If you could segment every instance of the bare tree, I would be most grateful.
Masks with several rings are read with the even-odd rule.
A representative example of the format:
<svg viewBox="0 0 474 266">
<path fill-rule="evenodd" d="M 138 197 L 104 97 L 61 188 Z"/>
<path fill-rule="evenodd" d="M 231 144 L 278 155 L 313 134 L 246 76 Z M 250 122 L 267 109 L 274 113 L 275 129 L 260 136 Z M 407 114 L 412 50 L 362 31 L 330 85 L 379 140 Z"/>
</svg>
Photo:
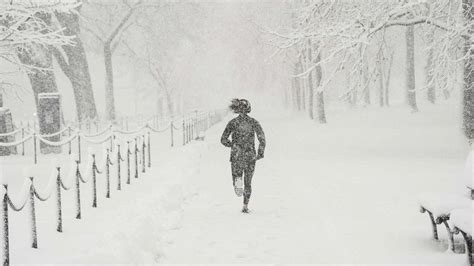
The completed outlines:
<svg viewBox="0 0 474 266">
<path fill-rule="evenodd" d="M 82 25 L 87 31 L 91 33 L 101 42 L 104 56 L 104 63 L 106 76 L 105 79 L 105 95 L 106 119 L 112 121 L 116 119 L 114 87 L 113 62 L 113 53 L 121 42 L 121 37 L 128 27 L 132 26 L 131 18 L 139 8 L 143 8 L 147 6 L 142 4 L 142 0 L 138 0 L 132 3 L 126 0 L 123 0 L 119 3 L 115 2 L 95 3 L 90 3 L 91 8 L 87 10 L 91 12 L 91 14 L 82 13 L 86 20 Z M 101 16 L 106 16 L 107 20 L 104 21 Z"/>
<path fill-rule="evenodd" d="M 74 36 L 65 36 L 60 28 L 53 26 L 51 22 L 52 16 L 55 12 L 70 12 L 79 5 L 76 1 L 58 1 L 54 3 L 43 3 L 11 1 L 7 4 L 4 3 L 0 4 L 0 59 L 8 61 L 18 65 L 26 72 L 29 78 L 36 105 L 38 108 L 38 94 L 48 92 L 57 92 L 57 87 L 54 73 L 52 70 L 52 54 L 49 48 L 53 46 L 72 45 Z M 44 121 L 39 121 L 41 125 Z"/>
<path fill-rule="evenodd" d="M 64 29 L 64 34 L 68 36 L 77 36 L 75 39 L 75 45 L 65 45 L 55 48 L 53 46 L 53 54 L 65 75 L 67 76 L 71 83 L 74 93 L 76 105 L 76 112 L 78 121 L 81 121 L 85 119 L 93 119 L 97 118 L 97 110 L 92 88 L 92 84 L 86 55 L 82 41 L 80 37 L 80 32 L 79 17 L 80 7 L 78 7 L 75 12 L 68 13 L 60 12 L 55 12 L 55 15 L 59 23 Z"/>
<path fill-rule="evenodd" d="M 469 0 L 462 0 L 462 10 L 464 17 L 465 25 L 467 25 L 466 32 L 467 32 L 466 37 L 464 41 L 464 51 L 465 55 L 464 64 L 464 78 L 463 101 L 463 123 L 465 134 L 471 143 L 474 138 L 474 3 Z"/>
<path fill-rule="evenodd" d="M 415 53 L 414 31 L 414 27 L 415 26 L 411 25 L 406 28 L 406 64 L 407 62 L 406 71 L 407 71 L 406 78 L 406 98 L 407 102 L 410 107 L 412 112 L 417 112 L 418 110 L 416 99 L 415 75 Z"/>
<path fill-rule="evenodd" d="M 432 74 L 435 84 L 453 84 L 453 78 L 455 67 L 449 67 L 450 62 L 464 62 L 464 125 L 468 138 L 472 139 L 472 104 L 472 36 L 473 26 L 472 1 L 468 0 L 459 1 L 445 0 L 421 1 L 400 1 L 396 0 L 378 1 L 326 1 L 320 0 L 300 5 L 300 15 L 297 19 L 308 23 L 291 24 L 293 26 L 275 31 L 267 30 L 269 36 L 276 40 L 277 52 L 289 49 L 310 39 L 324 44 L 325 56 L 318 62 L 307 68 L 303 74 L 308 74 L 318 65 L 341 62 L 345 65 L 351 63 L 351 73 L 356 69 L 360 70 L 367 65 L 355 56 L 357 50 L 362 46 L 372 43 L 375 36 L 381 31 L 395 27 L 407 27 L 407 44 L 414 44 L 414 40 L 411 36 L 414 29 L 417 25 L 425 25 L 438 31 L 436 45 L 444 49 L 437 49 L 438 55 L 434 57 Z M 415 92 L 413 71 L 407 72 L 407 80 L 410 85 L 407 91 L 407 98 L 410 97 L 409 105 L 412 110 L 416 110 Z M 331 72 L 322 80 L 322 90 L 334 76 Z M 407 52 L 407 59 L 413 58 L 413 52 Z M 460 53 L 460 43 L 464 43 L 464 49 Z M 448 66 L 449 71 L 446 70 L 443 66 Z M 354 56 L 355 60 L 347 60 Z M 293 25 L 298 25 L 296 30 Z M 341 68 L 335 68 L 337 72 Z"/>
<path fill-rule="evenodd" d="M 433 79 L 433 73 L 432 73 L 434 65 L 433 66 L 434 54 L 434 49 L 435 49 L 433 45 L 434 41 L 434 29 L 431 29 L 426 36 L 427 40 L 428 47 L 427 48 L 427 63 L 425 69 L 426 84 L 427 92 L 426 96 L 427 96 L 428 101 L 434 104 L 436 101 L 436 90 L 435 85 Z"/>
</svg>

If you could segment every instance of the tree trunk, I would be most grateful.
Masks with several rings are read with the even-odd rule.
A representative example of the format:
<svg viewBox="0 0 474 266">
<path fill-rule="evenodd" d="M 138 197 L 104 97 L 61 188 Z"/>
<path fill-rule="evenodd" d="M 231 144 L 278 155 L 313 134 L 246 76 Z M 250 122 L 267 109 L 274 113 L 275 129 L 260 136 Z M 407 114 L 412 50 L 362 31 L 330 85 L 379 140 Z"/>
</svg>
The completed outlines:
<svg viewBox="0 0 474 266">
<path fill-rule="evenodd" d="M 465 134 L 471 144 L 474 138 L 474 49 L 471 48 L 474 47 L 474 29 L 470 27 L 467 34 L 469 38 L 465 40 L 464 49 L 467 56 L 464 63 L 464 79 L 463 102 L 463 126 Z M 469 25 L 474 19 L 474 3 L 470 0 L 463 0 L 463 11 L 464 17 L 466 21 L 466 25 Z"/>
<path fill-rule="evenodd" d="M 390 104 L 389 97 L 389 90 L 390 84 L 391 74 L 393 63 L 393 51 L 390 56 L 387 73 L 387 76 L 385 80 L 385 106 L 387 106 L 387 108 Z"/>
<path fill-rule="evenodd" d="M 36 113 L 40 114 L 38 96 L 41 93 L 57 93 L 58 91 L 54 73 L 52 70 L 52 54 L 51 49 L 40 45 L 32 44 L 27 48 L 28 50 L 18 52 L 18 57 L 23 64 L 31 67 L 35 67 L 37 68 L 30 69 L 27 74 L 29 78 L 35 101 L 36 109 Z M 43 142 L 40 142 L 40 153 L 61 152 L 61 147 L 53 147 Z M 37 117 L 40 130 L 40 134 L 50 133 L 52 132 L 44 132 L 45 129 L 51 128 L 51 125 L 42 117 L 39 115 Z M 63 110 L 61 105 L 58 110 Z M 59 141 L 59 137 L 58 139 L 54 139 L 54 141 Z M 60 100 L 58 104 L 62 104 Z"/>
<path fill-rule="evenodd" d="M 364 102 L 365 106 L 371 105 L 369 104 L 371 103 L 370 96 L 369 75 L 369 68 L 367 55 L 367 51 L 363 51 L 364 48 L 367 49 L 364 44 L 362 47 L 361 45 L 362 65 L 362 71 L 363 85 L 362 90 L 364 98 Z"/>
<path fill-rule="evenodd" d="M 308 75 L 308 86 L 309 84 L 308 98 L 309 102 L 308 103 L 308 109 L 309 113 L 308 113 L 311 120 L 315 119 L 314 118 L 314 88 L 312 74 L 312 70 Z"/>
<path fill-rule="evenodd" d="M 427 37 L 427 41 L 429 46 L 427 53 L 427 64 L 425 70 L 426 79 L 427 93 L 427 97 L 428 101 L 434 104 L 436 101 L 436 93 L 435 86 L 433 78 L 433 61 L 434 51 L 432 45 L 433 45 L 434 31 L 432 30 L 428 33 Z"/>
<path fill-rule="evenodd" d="M 64 34 L 68 36 L 76 36 L 75 41 L 75 45 L 66 45 L 61 47 L 67 56 L 65 60 L 59 51 L 55 50 L 54 54 L 61 68 L 70 81 L 74 92 L 77 117 L 78 121 L 82 121 L 85 119 L 93 119 L 97 118 L 97 110 L 93 93 L 91 79 L 86 54 L 81 40 L 79 37 L 80 33 L 79 20 L 78 14 L 74 12 L 68 13 L 63 13 L 57 12 L 56 16 L 60 24 L 64 29 Z"/>
<path fill-rule="evenodd" d="M 382 55 L 381 56 L 382 51 L 380 51 L 380 53 L 378 56 L 377 62 L 378 78 L 377 78 L 379 85 L 378 83 L 379 91 L 379 103 L 380 107 L 383 107 L 385 102 L 384 99 L 385 90 L 384 85 L 384 72 L 383 63 L 384 59 Z"/>
<path fill-rule="evenodd" d="M 27 73 L 31 84 L 31 87 L 33 91 L 36 108 L 38 114 L 38 93 L 57 93 L 58 91 L 54 72 L 52 70 L 52 51 L 47 47 L 35 44 L 31 44 L 22 50 L 18 50 L 18 57 L 22 64 L 32 67 Z M 43 21 L 49 26 L 51 23 L 51 15 L 48 14 L 36 13 L 37 18 Z M 40 125 L 44 121 L 39 121 Z"/>
<path fill-rule="evenodd" d="M 414 49 L 414 26 L 412 25 L 407 27 L 406 32 L 406 45 L 407 53 L 406 57 L 407 63 L 407 87 L 406 96 L 407 102 L 413 113 L 418 111 L 416 100 L 415 80 Z"/>
<path fill-rule="evenodd" d="M 317 104 L 317 108 L 318 122 L 324 125 L 327 121 L 326 120 L 325 110 L 324 95 L 324 91 L 320 90 L 319 89 L 321 83 L 322 77 L 322 70 L 321 65 L 318 65 L 315 69 L 315 83 L 317 91 L 316 95 L 317 99 L 316 98 Z M 316 57 L 315 63 L 319 63 L 321 59 L 321 55 L 319 53 Z"/>
<path fill-rule="evenodd" d="M 308 101 L 309 99 L 308 106 L 308 113 L 311 120 L 315 119 L 314 118 L 314 93 L 313 74 L 314 70 L 308 74 L 308 90 L 309 88 L 308 95 Z M 314 64 L 312 56 L 313 50 L 313 49 L 311 41 L 308 41 L 309 45 L 308 46 L 307 52 L 308 66 L 309 68 L 313 67 L 312 64 Z"/>
<path fill-rule="evenodd" d="M 104 45 L 104 54 L 105 72 L 106 76 L 105 87 L 105 96 L 106 114 L 106 118 L 110 121 L 114 121 L 116 117 L 115 113 L 114 94 L 113 72 L 112 57 L 112 52 L 110 43 L 106 42 Z"/>
<path fill-rule="evenodd" d="M 28 51 L 22 51 L 17 54 L 22 64 L 33 67 L 37 67 L 29 70 L 27 74 L 29 78 L 33 92 L 36 106 L 38 109 L 38 94 L 43 93 L 57 93 L 58 91 L 55 76 L 52 70 L 52 51 L 42 46 L 36 45 L 30 46 Z M 41 68 L 41 70 L 37 69 L 36 68 Z"/>
<path fill-rule="evenodd" d="M 300 77 L 296 77 L 294 78 L 295 86 L 295 97 L 297 109 L 299 111 L 303 110 L 302 109 L 302 101 L 301 97 L 302 97 L 301 93 L 303 85 L 302 82 L 302 78 Z M 300 74 L 302 71 L 302 64 L 300 59 L 299 62 L 296 63 L 294 74 Z"/>
<path fill-rule="evenodd" d="M 301 110 L 306 110 L 307 106 L 306 97 L 308 89 L 308 84 L 307 79 L 301 79 L 303 86 L 301 86 L 300 91 L 301 98 L 300 103 L 301 101 Z"/>
<path fill-rule="evenodd" d="M 300 77 L 300 85 L 301 83 L 300 90 L 300 98 L 301 110 L 306 110 L 306 105 L 307 107 L 306 100 L 306 95 L 308 90 L 308 86 L 307 77 L 303 77 Z M 301 69 L 300 73 L 302 73 L 306 71 L 307 67 L 307 62 L 306 53 L 304 53 L 300 59 L 300 69 Z"/>
</svg>

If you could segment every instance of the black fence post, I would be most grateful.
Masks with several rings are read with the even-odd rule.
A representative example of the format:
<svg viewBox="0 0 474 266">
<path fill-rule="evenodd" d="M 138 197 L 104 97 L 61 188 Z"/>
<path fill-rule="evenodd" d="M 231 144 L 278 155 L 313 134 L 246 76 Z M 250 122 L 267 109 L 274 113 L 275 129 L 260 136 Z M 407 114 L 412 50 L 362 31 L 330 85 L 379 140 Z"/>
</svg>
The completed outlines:
<svg viewBox="0 0 474 266">
<path fill-rule="evenodd" d="M 185 121 L 183 116 L 182 128 L 183 140 L 183 147 L 186 143 L 185 138 L 186 135 L 185 130 Z"/>
<path fill-rule="evenodd" d="M 186 119 L 186 144 L 190 143 L 189 142 L 189 134 L 190 136 L 189 132 L 190 130 L 189 123 L 189 119 Z"/>
<path fill-rule="evenodd" d="M 146 169 L 146 142 L 145 135 L 143 135 L 142 138 L 142 173 L 145 173 Z"/>
<path fill-rule="evenodd" d="M 9 227 L 8 206 L 8 186 L 5 184 L 4 186 L 5 192 L 2 203 L 3 211 L 3 265 L 9 265 Z"/>
<path fill-rule="evenodd" d="M 173 120 L 171 120 L 170 125 L 171 142 L 171 147 L 175 146 L 174 145 L 174 125 Z"/>
<path fill-rule="evenodd" d="M 130 177 L 131 173 L 130 166 L 130 155 L 132 154 L 130 150 L 130 141 L 127 141 L 127 158 L 126 156 L 127 164 L 127 184 L 130 184 Z"/>
<path fill-rule="evenodd" d="M 76 219 L 81 219 L 81 207 L 80 188 L 80 175 L 81 175 L 79 167 L 79 162 L 80 161 L 76 160 Z"/>
<path fill-rule="evenodd" d="M 99 173 L 100 173 L 97 168 L 95 154 L 92 154 L 93 159 L 92 172 L 93 193 L 93 201 L 92 206 L 93 208 L 97 208 L 97 178 L 96 174 Z"/>
<path fill-rule="evenodd" d="M 62 209 L 61 192 L 60 167 L 58 167 L 56 168 L 58 173 L 56 181 L 57 205 L 57 229 L 55 229 L 59 232 L 62 232 Z"/>
<path fill-rule="evenodd" d="M 137 144 L 138 140 L 136 136 L 135 141 L 135 149 L 134 151 L 135 155 L 134 160 L 135 158 L 135 178 L 138 178 L 138 142 Z"/>
<path fill-rule="evenodd" d="M 107 148 L 106 163 L 106 194 L 106 198 L 110 198 L 110 166 L 109 162 L 110 162 L 109 154 L 110 150 L 108 149 Z"/>
<path fill-rule="evenodd" d="M 36 248 L 35 249 L 38 247 L 37 240 L 37 233 L 36 214 L 35 203 L 34 198 L 35 198 L 33 181 L 33 177 L 30 177 L 31 182 L 30 187 L 30 192 L 29 190 L 30 198 L 30 215 L 31 223 L 32 243 L 32 248 Z"/>
</svg>

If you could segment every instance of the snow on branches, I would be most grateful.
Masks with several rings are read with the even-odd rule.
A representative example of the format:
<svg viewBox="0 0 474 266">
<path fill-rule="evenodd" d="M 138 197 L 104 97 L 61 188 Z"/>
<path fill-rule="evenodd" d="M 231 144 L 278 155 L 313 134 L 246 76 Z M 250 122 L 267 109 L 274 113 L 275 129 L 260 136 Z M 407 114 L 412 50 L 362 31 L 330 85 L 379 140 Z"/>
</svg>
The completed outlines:
<svg viewBox="0 0 474 266">
<path fill-rule="evenodd" d="M 317 43 L 318 48 L 312 50 L 313 56 L 321 53 L 321 59 L 317 62 L 310 62 L 305 69 L 296 76 L 305 76 L 312 72 L 317 66 L 336 61 L 342 62 L 333 71 L 339 71 L 349 65 L 351 73 L 363 73 L 361 62 L 366 54 L 366 50 L 372 45 L 377 44 L 377 36 L 384 34 L 392 27 L 421 25 L 429 30 L 423 32 L 435 34 L 425 46 L 435 48 L 430 71 L 432 78 L 430 82 L 435 83 L 439 89 L 450 85 L 455 78 L 451 75 L 457 74 L 453 69 L 470 54 L 462 48 L 465 42 L 470 42 L 472 47 L 472 33 L 474 26 L 474 21 L 463 18 L 463 9 L 461 1 L 447 0 L 412 0 L 408 1 L 390 0 L 355 1 L 325 0 L 294 2 L 292 8 L 292 23 L 282 30 L 277 31 L 266 31 L 280 52 L 292 49 L 303 51 L 308 48 L 308 39 L 313 44 Z M 324 90 L 324 86 L 328 82 L 321 82 L 320 90 Z M 325 77 L 326 79 L 333 77 L 333 72 Z"/>
<path fill-rule="evenodd" d="M 51 19 L 45 19 L 50 17 L 56 12 L 74 12 L 74 8 L 78 7 L 81 4 L 76 0 L 12 0 L 0 0 L 0 58 L 18 65 L 22 65 L 17 58 L 16 54 L 18 50 L 27 50 L 34 46 L 50 46 L 73 45 L 75 36 L 66 36 L 62 34 L 63 29 L 51 23 Z"/>
</svg>

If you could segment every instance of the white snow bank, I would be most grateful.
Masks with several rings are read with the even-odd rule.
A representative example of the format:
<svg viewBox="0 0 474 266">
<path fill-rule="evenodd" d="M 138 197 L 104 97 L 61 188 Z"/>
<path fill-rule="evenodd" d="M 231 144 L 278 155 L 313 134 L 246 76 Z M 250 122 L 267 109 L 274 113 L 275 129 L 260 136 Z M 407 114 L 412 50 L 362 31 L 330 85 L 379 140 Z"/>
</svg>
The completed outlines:
<svg viewBox="0 0 474 266">
<path fill-rule="evenodd" d="M 468 197 L 459 196 L 456 194 L 447 194 L 443 195 L 437 194 L 424 194 L 420 196 L 419 203 L 421 206 L 433 213 L 434 217 L 437 217 L 449 215 L 453 210 L 467 208 L 471 206 L 471 201 Z"/>
<path fill-rule="evenodd" d="M 453 225 L 467 233 L 472 236 L 473 229 L 473 225 L 472 221 L 474 220 L 474 214 L 473 210 L 470 206 L 469 208 L 454 210 L 451 214 L 450 219 Z"/>
</svg>

